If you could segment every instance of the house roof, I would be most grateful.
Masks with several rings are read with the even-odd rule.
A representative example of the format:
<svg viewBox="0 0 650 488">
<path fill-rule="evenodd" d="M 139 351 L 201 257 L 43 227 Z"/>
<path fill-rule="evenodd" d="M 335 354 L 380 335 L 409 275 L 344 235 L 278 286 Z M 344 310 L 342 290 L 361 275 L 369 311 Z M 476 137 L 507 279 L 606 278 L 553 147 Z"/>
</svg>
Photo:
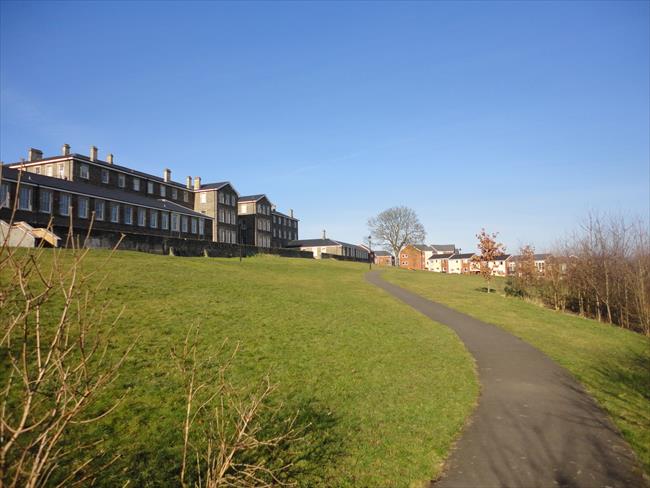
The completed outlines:
<svg viewBox="0 0 650 488">
<path fill-rule="evenodd" d="M 432 245 L 430 247 L 434 250 L 438 251 L 442 251 L 446 253 L 454 253 L 456 249 L 455 245 L 453 244 L 430 244 Z"/>
<path fill-rule="evenodd" d="M 411 244 L 411 246 L 418 250 L 423 251 L 433 251 L 433 249 L 429 246 L 425 244 Z"/>
<path fill-rule="evenodd" d="M 453 254 L 449 259 L 455 260 L 460 259 L 470 259 L 473 255 L 474 257 L 475 253 L 464 253 L 462 254 Z"/>
<path fill-rule="evenodd" d="M 240 196 L 239 199 L 240 202 L 255 201 L 255 202 L 267 196 L 264 194 L 256 194 L 254 195 Z"/>
<path fill-rule="evenodd" d="M 543 253 L 539 254 L 534 254 L 533 257 L 534 261 L 542 261 L 547 259 L 552 255 L 549 253 Z M 513 257 L 512 255 L 512 260 L 517 261 L 522 260 L 524 256 L 522 255 L 514 255 Z"/>
<path fill-rule="evenodd" d="M 392 256 L 391 252 L 379 250 L 377 251 L 373 251 L 374 255 L 377 256 Z"/>
<path fill-rule="evenodd" d="M 445 253 L 443 254 L 434 254 L 429 258 L 428 259 L 429 261 L 433 260 L 442 259 L 449 259 L 452 255 L 453 257 L 453 253 Z"/>
<path fill-rule="evenodd" d="M 276 210 L 272 210 L 272 214 L 282 216 L 289 219 L 296 220 L 300 220 L 295 217 L 290 216 L 281 212 Z"/>
<path fill-rule="evenodd" d="M 288 242 L 285 247 L 315 247 L 336 246 L 340 246 L 341 244 L 340 242 L 329 239 L 307 239 L 303 240 L 296 240 Z"/>
<path fill-rule="evenodd" d="M 230 185 L 233 190 L 236 193 L 238 193 L 235 189 L 231 182 L 227 181 L 223 181 L 225 182 L 216 182 L 212 183 L 202 184 L 199 190 L 199 191 L 204 190 L 219 190 L 224 187 Z"/>
<path fill-rule="evenodd" d="M 504 261 L 510 258 L 513 255 L 507 254 L 503 254 L 494 258 L 494 261 Z"/>
<path fill-rule="evenodd" d="M 22 171 L 20 179 L 22 183 L 38 185 L 47 188 L 80 194 L 96 198 L 111 200 L 130 205 L 143 206 L 162 210 L 166 210 L 204 218 L 211 219 L 210 217 L 178 204 L 165 199 L 158 199 L 146 197 L 139 194 L 126 191 L 114 188 L 97 186 L 83 182 L 66 180 L 58 178 Z M 14 169 L 2 166 L 2 179 L 17 181 L 19 170 Z"/>
</svg>

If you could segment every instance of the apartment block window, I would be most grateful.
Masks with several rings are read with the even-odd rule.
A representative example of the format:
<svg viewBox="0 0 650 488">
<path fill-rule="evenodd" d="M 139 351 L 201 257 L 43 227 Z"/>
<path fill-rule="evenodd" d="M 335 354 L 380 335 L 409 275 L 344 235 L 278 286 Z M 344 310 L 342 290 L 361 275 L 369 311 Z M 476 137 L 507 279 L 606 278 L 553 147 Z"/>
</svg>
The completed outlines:
<svg viewBox="0 0 650 488">
<path fill-rule="evenodd" d="M 226 242 L 225 233 L 224 229 L 221 229 L 221 227 L 218 231 L 218 241 L 221 242 Z"/>
<path fill-rule="evenodd" d="M 187 191 L 184 191 L 183 194 L 183 198 L 184 202 L 188 202 L 189 200 L 189 195 Z"/>
<path fill-rule="evenodd" d="M 201 218 L 200 218 L 198 222 L 199 228 L 199 235 L 203 236 L 205 233 L 205 219 Z"/>
<path fill-rule="evenodd" d="M 161 229 L 166 230 L 168 230 L 169 226 L 169 214 L 166 212 L 161 212 Z"/>
<path fill-rule="evenodd" d="M 132 186 L 134 191 L 140 191 L 140 179 L 135 177 L 133 179 Z"/>
<path fill-rule="evenodd" d="M 188 232 L 188 217 L 186 216 L 181 216 L 181 232 L 186 233 Z"/>
<path fill-rule="evenodd" d="M 95 220 L 99 221 L 103 221 L 104 219 L 105 201 L 96 199 L 95 202 L 94 208 L 95 212 Z"/>
<path fill-rule="evenodd" d="M 120 188 L 124 188 L 126 185 L 126 178 L 124 174 L 119 173 L 118 176 L 118 185 Z"/>
<path fill-rule="evenodd" d="M 171 213 L 171 230 L 175 232 L 179 232 L 179 214 L 175 213 Z"/>
<path fill-rule="evenodd" d="M 9 207 L 10 205 L 10 192 L 9 185 L 6 183 L 2 183 L 0 186 L 0 208 Z"/>
<path fill-rule="evenodd" d="M 144 227 L 146 224 L 146 210 L 143 208 L 138 208 L 137 210 L 138 226 Z"/>
<path fill-rule="evenodd" d="M 40 211 L 46 213 L 52 213 L 52 192 L 48 190 L 41 189 L 40 193 L 39 208 Z"/>
<path fill-rule="evenodd" d="M 58 172 L 59 178 L 64 178 L 65 167 L 63 164 L 59 164 L 58 168 Z"/>
<path fill-rule="evenodd" d="M 218 212 L 218 220 L 219 222 L 223 222 L 225 221 L 224 214 L 224 209 L 222 208 L 220 208 Z"/>
<path fill-rule="evenodd" d="M 218 201 L 223 204 L 225 202 L 225 198 L 223 193 L 219 192 L 218 197 Z"/>
<path fill-rule="evenodd" d="M 178 198 L 177 190 L 176 188 L 172 188 L 172 199 L 177 200 Z"/>
<path fill-rule="evenodd" d="M 150 181 L 148 181 L 147 184 L 147 193 L 152 194 L 154 193 L 154 183 Z"/>
<path fill-rule="evenodd" d="M 70 195 L 65 193 L 61 193 L 59 196 L 59 214 L 63 216 L 67 216 L 69 215 L 70 205 Z"/>
<path fill-rule="evenodd" d="M 160 185 L 160 196 L 164 198 L 167 196 L 167 187 L 164 185 Z"/>
<path fill-rule="evenodd" d="M 231 243 L 236 243 L 237 238 L 236 235 L 236 231 L 231 231 Z"/>
<path fill-rule="evenodd" d="M 207 203 L 207 192 L 204 192 L 200 193 L 200 203 L 205 204 Z"/>
<path fill-rule="evenodd" d="M 34 168 L 34 172 L 37 174 L 41 174 L 41 168 L 42 167 L 38 166 Z"/>
<path fill-rule="evenodd" d="M 149 223 L 151 228 L 157 228 L 158 226 L 158 211 L 154 210 L 150 210 L 150 221 Z"/>
<path fill-rule="evenodd" d="M 129 206 L 126 206 L 124 212 L 124 223 L 128 225 L 132 225 L 133 219 L 133 208 Z"/>
<path fill-rule="evenodd" d="M 277 237 L 277 231 L 274 227 L 273 232 L 273 236 L 274 238 Z"/>
<path fill-rule="evenodd" d="M 108 184 L 109 182 L 109 171 L 105 169 L 102 169 L 101 172 L 101 179 L 102 183 Z"/>
<path fill-rule="evenodd" d="M 89 168 L 87 164 L 81 164 L 79 168 L 79 172 L 80 178 L 89 179 Z"/>
<path fill-rule="evenodd" d="M 276 215 L 273 215 L 273 222 L 274 224 L 277 223 L 277 219 Z"/>
<path fill-rule="evenodd" d="M 193 234 L 197 234 L 198 230 L 198 225 L 197 218 L 193 218 L 195 217 L 191 218 L 191 233 Z"/>
<path fill-rule="evenodd" d="M 88 198 L 80 197 L 79 196 L 77 203 L 77 207 L 78 217 L 80 218 L 84 218 L 84 219 L 88 218 Z"/>
<path fill-rule="evenodd" d="M 111 222 L 116 223 L 120 222 L 119 221 L 119 204 L 115 203 L 111 203 L 110 210 L 110 216 Z"/>
<path fill-rule="evenodd" d="M 22 186 L 19 192 L 19 210 L 27 210 L 32 211 L 32 201 L 31 203 L 32 195 L 32 187 Z"/>
</svg>

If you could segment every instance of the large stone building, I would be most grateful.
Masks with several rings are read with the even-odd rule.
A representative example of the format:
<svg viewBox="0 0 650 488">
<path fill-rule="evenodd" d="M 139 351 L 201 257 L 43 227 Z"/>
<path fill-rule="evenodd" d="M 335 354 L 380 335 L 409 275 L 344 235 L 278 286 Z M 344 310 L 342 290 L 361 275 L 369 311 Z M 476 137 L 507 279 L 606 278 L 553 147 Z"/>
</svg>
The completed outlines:
<svg viewBox="0 0 650 488">
<path fill-rule="evenodd" d="M 258 194 L 257 195 L 243 196 L 239 197 L 238 206 L 238 215 L 240 230 L 240 244 L 249 245 L 265 248 L 271 247 L 271 212 L 272 204 L 265 194 Z"/>
<path fill-rule="evenodd" d="M 288 243 L 299 239 L 298 232 L 298 220 L 293 215 L 293 210 L 290 210 L 288 215 L 278 211 L 273 207 L 271 212 L 272 216 L 271 229 L 272 229 L 271 246 L 281 248 L 286 247 Z"/>
</svg>

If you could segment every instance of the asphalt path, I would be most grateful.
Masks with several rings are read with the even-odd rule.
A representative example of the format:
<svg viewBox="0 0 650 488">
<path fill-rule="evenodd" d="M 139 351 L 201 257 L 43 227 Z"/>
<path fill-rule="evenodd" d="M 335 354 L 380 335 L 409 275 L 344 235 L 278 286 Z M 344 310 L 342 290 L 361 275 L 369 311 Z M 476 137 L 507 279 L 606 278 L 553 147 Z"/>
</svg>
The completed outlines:
<svg viewBox="0 0 650 488">
<path fill-rule="evenodd" d="M 476 360 L 481 390 L 478 405 L 453 450 L 441 478 L 432 484 L 437 488 L 510 487 L 516 488 L 551 487 L 622 487 L 629 488 L 650 486 L 644 478 L 633 452 L 604 412 L 569 373 L 537 349 L 502 329 L 485 323 L 382 280 L 380 272 L 374 271 L 366 275 L 367 280 L 433 320 L 453 329 Z"/>
</svg>

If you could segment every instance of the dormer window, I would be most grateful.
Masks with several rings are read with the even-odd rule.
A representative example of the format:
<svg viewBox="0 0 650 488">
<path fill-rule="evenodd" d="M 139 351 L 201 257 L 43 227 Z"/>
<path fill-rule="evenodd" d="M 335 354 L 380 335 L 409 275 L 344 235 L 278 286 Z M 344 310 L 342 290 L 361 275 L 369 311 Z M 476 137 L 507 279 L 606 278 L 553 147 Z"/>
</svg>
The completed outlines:
<svg viewBox="0 0 650 488">
<path fill-rule="evenodd" d="M 80 171 L 80 178 L 89 179 L 89 169 L 88 165 L 84 164 L 81 164 L 79 169 Z"/>
<path fill-rule="evenodd" d="M 161 197 L 166 197 L 166 186 L 164 185 L 160 185 L 160 193 Z"/>
<path fill-rule="evenodd" d="M 102 169 L 101 172 L 101 179 L 102 183 L 107 184 L 109 183 L 109 171 L 105 169 Z"/>
<path fill-rule="evenodd" d="M 147 191 L 149 194 L 153 194 L 154 192 L 154 183 L 150 181 L 148 182 L 147 183 Z"/>
<path fill-rule="evenodd" d="M 134 177 L 133 180 L 133 190 L 136 191 L 140 191 L 140 182 L 139 178 Z"/>
<path fill-rule="evenodd" d="M 178 199 L 178 195 L 177 190 L 176 188 L 172 188 L 172 198 L 173 200 L 177 200 Z"/>
<path fill-rule="evenodd" d="M 118 173 L 118 185 L 120 188 L 124 188 L 126 184 L 126 182 L 125 175 L 120 173 L 119 175 Z"/>
</svg>

